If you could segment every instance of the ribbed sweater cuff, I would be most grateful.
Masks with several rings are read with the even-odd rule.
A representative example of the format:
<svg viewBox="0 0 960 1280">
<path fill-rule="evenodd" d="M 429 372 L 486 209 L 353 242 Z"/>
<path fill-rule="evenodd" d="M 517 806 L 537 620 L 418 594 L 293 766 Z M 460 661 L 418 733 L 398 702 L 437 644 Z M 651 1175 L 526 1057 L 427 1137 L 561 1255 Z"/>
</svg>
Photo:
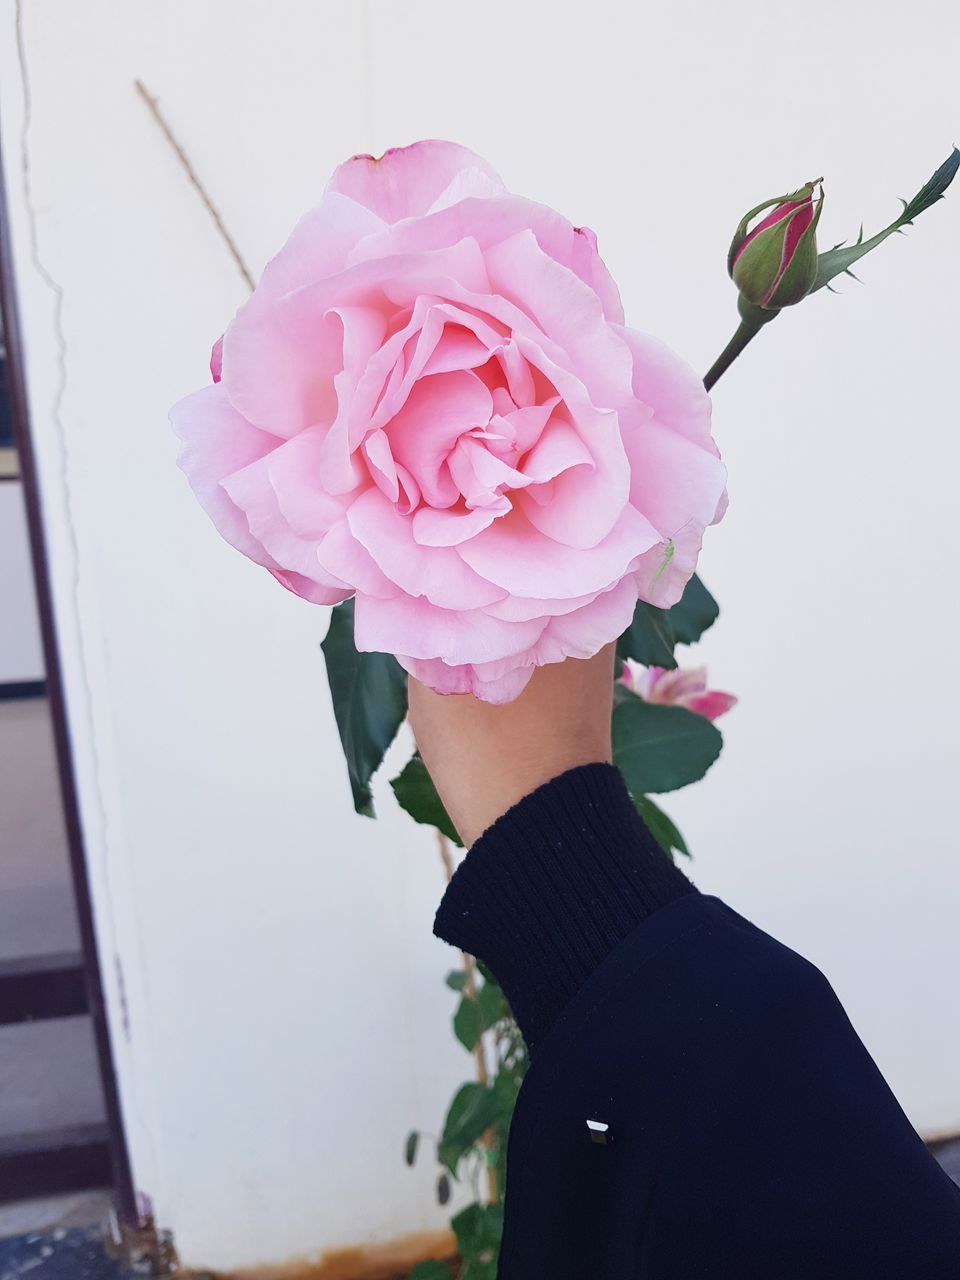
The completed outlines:
<svg viewBox="0 0 960 1280">
<path fill-rule="evenodd" d="M 643 920 L 665 904 L 696 889 L 662 851 L 637 812 L 617 768 L 599 763 L 580 766 L 552 779 L 523 798 L 482 833 L 458 867 L 440 902 L 433 929 L 437 936 L 482 960 L 496 976 L 531 1049 L 604 957 Z"/>
</svg>

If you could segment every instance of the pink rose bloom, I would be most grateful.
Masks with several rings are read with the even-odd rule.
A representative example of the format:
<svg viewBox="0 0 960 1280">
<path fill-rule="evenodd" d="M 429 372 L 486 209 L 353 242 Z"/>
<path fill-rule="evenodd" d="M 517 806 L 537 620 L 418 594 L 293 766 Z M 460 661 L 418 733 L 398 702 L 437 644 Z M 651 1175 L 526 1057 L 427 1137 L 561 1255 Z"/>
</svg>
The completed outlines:
<svg viewBox="0 0 960 1280">
<path fill-rule="evenodd" d="M 357 155 L 337 169 L 319 205 L 301 220 L 217 345 L 210 363 L 215 383 L 182 399 L 170 416 L 182 443 L 179 461 L 198 497 L 225 539 L 310 602 L 333 605 L 355 594 L 355 639 L 359 650 L 393 652 L 407 670 L 441 693 L 470 692 L 493 703 L 514 699 L 538 665 L 592 655 L 627 628 L 638 597 L 665 608 L 678 600 L 695 566 L 704 529 L 723 514 L 725 471 L 710 435 L 710 402 L 696 373 L 657 339 L 624 327 L 618 291 L 598 255 L 595 236 L 542 205 L 511 194 L 484 160 L 455 144 L 428 140 L 375 158 Z"/>
<path fill-rule="evenodd" d="M 669 670 L 658 666 L 645 667 L 627 658 L 620 680 L 631 691 L 646 701 L 666 705 L 682 706 L 713 721 L 737 704 L 735 695 L 707 688 L 707 667 Z"/>
</svg>

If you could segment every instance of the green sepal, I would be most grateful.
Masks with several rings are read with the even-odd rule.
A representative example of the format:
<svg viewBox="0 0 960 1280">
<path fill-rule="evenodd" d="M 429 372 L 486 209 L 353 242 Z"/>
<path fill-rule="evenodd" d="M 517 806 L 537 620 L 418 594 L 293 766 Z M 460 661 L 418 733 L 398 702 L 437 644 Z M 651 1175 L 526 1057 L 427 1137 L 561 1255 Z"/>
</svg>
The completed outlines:
<svg viewBox="0 0 960 1280">
<path fill-rule="evenodd" d="M 769 208 L 782 204 L 790 203 L 803 199 L 805 195 L 812 193 L 813 185 L 808 183 L 797 191 L 772 198 L 759 204 L 745 214 L 738 225 L 735 232 L 728 251 L 727 266 L 728 273 L 732 279 L 734 260 L 740 247 L 749 234 L 749 223 L 760 213 Z"/>
<path fill-rule="evenodd" d="M 803 214 L 808 205 L 800 204 L 776 223 L 762 231 L 746 244 L 733 265 L 732 277 L 741 295 L 754 305 L 771 311 L 798 303 L 810 290 L 816 277 L 817 259 L 815 236 L 823 201 L 822 189 L 813 218 L 801 236 L 789 262 L 784 264 L 786 238 L 793 220 Z M 793 199 L 803 199 L 812 194 L 816 184 L 809 184 Z"/>
<path fill-rule="evenodd" d="M 768 300 L 763 305 L 770 310 L 798 304 L 810 291 L 815 281 L 818 267 L 816 232 L 822 210 L 824 196 L 822 188 L 811 221 L 800 237 L 790 261 L 787 265 Z"/>
</svg>

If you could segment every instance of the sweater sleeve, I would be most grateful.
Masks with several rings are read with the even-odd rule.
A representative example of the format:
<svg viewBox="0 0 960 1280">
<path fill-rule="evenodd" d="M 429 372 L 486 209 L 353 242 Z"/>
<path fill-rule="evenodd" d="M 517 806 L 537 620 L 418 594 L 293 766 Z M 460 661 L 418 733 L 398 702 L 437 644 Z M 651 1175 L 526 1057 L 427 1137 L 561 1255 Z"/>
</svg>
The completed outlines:
<svg viewBox="0 0 960 1280">
<path fill-rule="evenodd" d="M 605 957 L 641 922 L 670 901 L 697 891 L 661 849 L 636 810 L 618 769 L 598 762 L 568 770 L 528 794 L 490 826 L 473 845 L 452 878 L 437 911 L 434 930 L 439 937 L 484 961 L 499 981 L 531 1052 L 559 1014 Z"/>
</svg>

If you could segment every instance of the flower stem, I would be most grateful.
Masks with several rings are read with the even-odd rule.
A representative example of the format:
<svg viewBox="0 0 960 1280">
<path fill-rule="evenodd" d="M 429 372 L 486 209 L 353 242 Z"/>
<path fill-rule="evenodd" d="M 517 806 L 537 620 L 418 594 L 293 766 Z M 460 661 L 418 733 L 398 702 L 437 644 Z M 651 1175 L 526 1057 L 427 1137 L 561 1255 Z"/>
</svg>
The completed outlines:
<svg viewBox="0 0 960 1280">
<path fill-rule="evenodd" d="M 739 306 L 741 321 L 733 336 L 709 370 L 703 380 L 705 388 L 709 391 L 765 324 L 771 322 L 780 312 L 775 310 L 766 310 L 748 303 L 741 297 Z"/>
</svg>

